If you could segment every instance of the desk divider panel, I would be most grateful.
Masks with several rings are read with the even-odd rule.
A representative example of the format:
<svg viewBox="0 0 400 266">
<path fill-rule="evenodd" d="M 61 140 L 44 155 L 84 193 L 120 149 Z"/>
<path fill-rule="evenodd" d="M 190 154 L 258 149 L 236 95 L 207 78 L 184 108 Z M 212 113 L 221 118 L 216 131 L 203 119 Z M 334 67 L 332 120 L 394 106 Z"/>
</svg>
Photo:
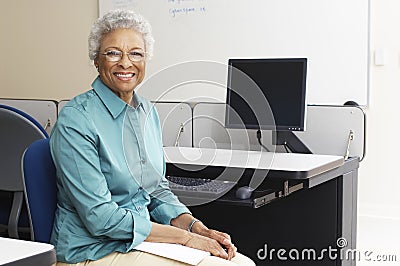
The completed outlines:
<svg viewBox="0 0 400 266">
<path fill-rule="evenodd" d="M 18 109 L 28 114 L 38 121 L 45 129 L 49 135 L 57 119 L 57 102 L 52 100 L 44 100 L 22 99 L 6 99 L 2 98 L 4 99 L 0 99 L 0 104 L 7 105 Z"/>
<path fill-rule="evenodd" d="M 189 103 L 181 102 L 152 102 L 156 108 L 160 118 L 160 122 L 163 134 L 163 146 L 177 146 L 192 147 L 192 109 Z"/>
<path fill-rule="evenodd" d="M 337 106 L 309 105 L 307 109 L 306 131 L 294 133 L 311 149 L 312 152 L 317 154 L 338 155 L 345 155 L 351 131 L 353 136 L 349 146 L 349 156 L 363 159 L 365 152 L 365 114 L 361 108 L 353 106 Z M 225 113 L 225 103 L 210 103 L 200 102 L 195 105 L 193 111 L 193 143 L 194 147 L 210 148 L 224 148 L 241 149 L 260 150 L 256 135 L 256 130 L 227 129 L 224 127 Z M 262 130 L 262 142 L 271 151 L 285 151 L 280 147 L 272 147 L 272 131 Z"/>
<path fill-rule="evenodd" d="M 354 106 L 341 106 L 319 105 L 309 105 L 307 111 L 307 116 L 306 131 L 295 133 L 313 152 L 319 154 L 342 155 L 346 154 L 347 147 L 349 144 L 349 157 L 359 157 L 361 161 L 365 155 L 366 116 L 362 108 Z M 352 140 L 349 140 L 351 131 L 353 135 Z"/>
<path fill-rule="evenodd" d="M 163 135 L 163 146 L 175 146 L 178 138 L 178 145 L 186 147 L 219 148 L 251 150 L 260 150 L 255 130 L 225 129 L 225 104 L 208 102 L 189 103 L 183 102 L 153 102 L 159 114 Z M 363 159 L 365 155 L 365 137 L 366 119 L 364 111 L 360 107 L 352 106 L 309 105 L 307 109 L 306 132 L 294 132 L 315 154 L 345 155 L 349 144 L 349 156 Z M 69 100 L 62 100 L 58 102 L 50 100 L 16 99 L 0 99 L 0 103 L 14 107 L 27 113 L 33 117 L 50 133 L 57 119 L 58 113 Z M 262 142 L 271 151 L 284 151 L 281 147 L 275 147 L 271 144 L 272 136 L 271 131 L 262 130 Z M 348 141 L 352 132 L 352 140 Z"/>
<path fill-rule="evenodd" d="M 193 140 L 194 147 L 209 148 L 235 149 L 242 150 L 260 150 L 259 146 L 256 139 L 256 131 L 236 129 L 225 129 L 225 103 L 215 103 L 199 102 L 194 106 L 193 113 Z"/>
</svg>

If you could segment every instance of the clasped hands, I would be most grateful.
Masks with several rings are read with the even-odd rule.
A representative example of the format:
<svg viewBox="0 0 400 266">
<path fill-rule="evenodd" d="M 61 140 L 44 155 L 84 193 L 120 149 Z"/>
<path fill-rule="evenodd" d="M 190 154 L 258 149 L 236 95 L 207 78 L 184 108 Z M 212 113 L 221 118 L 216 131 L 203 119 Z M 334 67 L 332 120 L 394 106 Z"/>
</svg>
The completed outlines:
<svg viewBox="0 0 400 266">
<path fill-rule="evenodd" d="M 201 221 L 197 221 L 199 222 L 194 223 L 192 229 L 192 233 L 188 233 L 188 239 L 184 245 L 190 247 L 207 251 L 213 255 L 219 257 L 229 260 L 231 260 L 236 254 L 237 249 L 231 241 L 231 237 L 227 234 L 216 230 L 208 229 Z"/>
</svg>

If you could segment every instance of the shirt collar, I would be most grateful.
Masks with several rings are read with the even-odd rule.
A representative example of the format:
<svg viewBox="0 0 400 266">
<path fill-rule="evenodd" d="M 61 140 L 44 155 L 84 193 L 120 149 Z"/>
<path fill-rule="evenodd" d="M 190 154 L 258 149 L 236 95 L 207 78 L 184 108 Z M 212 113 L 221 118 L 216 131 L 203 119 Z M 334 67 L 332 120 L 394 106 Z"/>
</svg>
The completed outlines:
<svg viewBox="0 0 400 266">
<path fill-rule="evenodd" d="M 131 107 L 135 108 L 135 109 L 139 107 L 143 109 L 142 110 L 146 113 L 145 105 L 143 104 L 143 100 L 138 94 L 134 92 L 132 98 L 131 103 Z"/>
<path fill-rule="evenodd" d="M 101 81 L 100 77 L 98 77 L 92 82 L 92 87 L 99 97 L 110 113 L 114 119 L 120 115 L 126 107 L 127 103 L 122 100 L 116 95 Z M 135 109 L 140 105 L 145 112 L 144 104 L 143 106 L 143 101 L 140 96 L 134 93 L 132 99 L 132 103 Z"/>
</svg>

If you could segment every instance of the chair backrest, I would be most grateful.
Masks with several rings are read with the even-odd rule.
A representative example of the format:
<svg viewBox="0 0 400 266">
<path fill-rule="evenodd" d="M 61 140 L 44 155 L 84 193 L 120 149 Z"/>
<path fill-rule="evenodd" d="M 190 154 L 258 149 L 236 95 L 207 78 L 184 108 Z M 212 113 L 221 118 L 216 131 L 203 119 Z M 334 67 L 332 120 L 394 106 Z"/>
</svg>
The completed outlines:
<svg viewBox="0 0 400 266">
<path fill-rule="evenodd" d="M 0 105 L 0 170 L 1 168 L 0 177 L 0 190 L 13 191 L 23 191 L 20 167 L 21 158 L 24 151 L 32 142 L 39 139 L 48 138 L 48 136 L 40 124 L 27 114 L 12 107 Z"/>
<path fill-rule="evenodd" d="M 31 232 L 32 240 L 40 242 L 49 242 L 53 226 L 54 217 L 57 203 L 56 170 L 51 156 L 49 144 L 49 139 L 44 139 L 33 142 L 26 150 L 22 159 L 22 169 L 25 188 L 25 193 L 31 225 Z"/>
<path fill-rule="evenodd" d="M 0 193 L 12 193 L 12 198 L 6 202 L 1 202 L 0 207 L 0 224 L 7 226 L 9 237 L 19 238 L 18 232 L 20 227 L 17 225 L 22 223 L 22 226 L 28 226 L 29 222 L 19 220 L 22 209 L 24 196 L 23 195 L 24 188 L 23 186 L 21 168 L 21 160 L 24 150 L 34 141 L 40 139 L 48 138 L 48 134 L 44 129 L 37 121 L 27 114 L 15 108 L 4 105 L 0 105 L 0 189 Z M 22 217 L 27 217 L 26 212 L 22 212 Z"/>
</svg>

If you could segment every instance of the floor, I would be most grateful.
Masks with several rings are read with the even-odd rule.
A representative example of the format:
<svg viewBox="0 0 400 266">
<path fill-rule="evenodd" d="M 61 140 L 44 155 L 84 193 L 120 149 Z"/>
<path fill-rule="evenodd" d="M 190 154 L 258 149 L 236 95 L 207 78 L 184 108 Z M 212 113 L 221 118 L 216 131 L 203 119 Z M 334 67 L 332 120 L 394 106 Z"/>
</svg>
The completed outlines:
<svg viewBox="0 0 400 266">
<path fill-rule="evenodd" d="M 357 242 L 357 254 L 360 258 L 357 258 L 357 266 L 396 266 L 400 265 L 400 219 L 386 218 L 366 216 L 359 216 L 358 219 Z"/>
</svg>

